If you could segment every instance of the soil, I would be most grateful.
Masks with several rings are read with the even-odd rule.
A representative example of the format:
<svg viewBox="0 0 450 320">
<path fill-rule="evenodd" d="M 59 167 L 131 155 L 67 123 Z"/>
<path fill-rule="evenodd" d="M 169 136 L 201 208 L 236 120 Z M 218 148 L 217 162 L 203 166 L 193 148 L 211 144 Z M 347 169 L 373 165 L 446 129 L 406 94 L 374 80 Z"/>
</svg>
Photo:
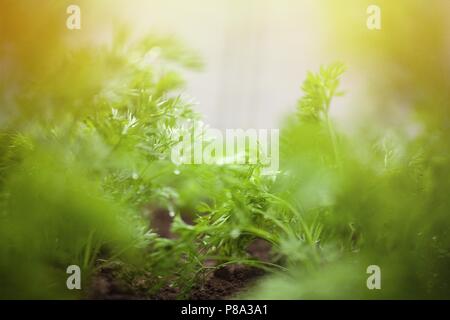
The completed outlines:
<svg viewBox="0 0 450 320">
<path fill-rule="evenodd" d="M 102 267 L 93 278 L 87 299 L 104 300 L 142 300 L 146 299 L 157 300 L 173 300 L 178 298 L 179 294 L 179 289 L 167 287 L 161 289 L 156 295 L 148 295 L 148 289 L 152 287 L 151 276 L 147 278 L 144 276 L 137 277 L 130 282 L 124 281 L 117 277 L 117 270 L 107 267 Z M 258 278 L 264 275 L 264 271 L 257 268 L 241 265 L 229 265 L 215 271 L 202 285 L 193 288 L 187 298 L 190 300 L 213 300 L 230 299 L 238 294 L 242 294 L 250 288 Z"/>
<path fill-rule="evenodd" d="M 242 294 L 251 287 L 258 278 L 264 275 L 264 271 L 260 269 L 252 267 L 240 265 L 230 265 L 217 270 L 213 273 L 212 277 L 201 286 L 194 289 L 191 293 L 189 299 L 196 300 L 210 300 L 229 299 L 238 294 Z"/>
<path fill-rule="evenodd" d="M 180 292 L 178 288 L 168 287 L 162 288 L 157 294 L 149 295 L 149 289 L 154 287 L 151 274 L 141 274 L 141 273 L 125 280 L 120 278 L 124 266 L 118 263 L 101 266 L 93 277 L 88 296 L 89 299 L 124 300 L 139 300 L 143 299 L 166 300 L 178 299 Z M 191 290 L 187 298 L 193 300 L 209 300 L 230 299 L 248 290 L 255 282 L 259 278 L 266 274 L 263 270 L 250 266 L 234 264 L 223 267 L 212 272 L 202 283 Z M 155 211 L 151 220 L 152 227 L 161 237 L 174 238 L 170 231 L 170 226 L 172 219 L 167 213 L 160 210 Z M 266 262 L 270 260 L 270 255 L 271 245 L 260 239 L 256 239 L 248 246 L 247 250 L 250 255 L 255 258 Z"/>
</svg>

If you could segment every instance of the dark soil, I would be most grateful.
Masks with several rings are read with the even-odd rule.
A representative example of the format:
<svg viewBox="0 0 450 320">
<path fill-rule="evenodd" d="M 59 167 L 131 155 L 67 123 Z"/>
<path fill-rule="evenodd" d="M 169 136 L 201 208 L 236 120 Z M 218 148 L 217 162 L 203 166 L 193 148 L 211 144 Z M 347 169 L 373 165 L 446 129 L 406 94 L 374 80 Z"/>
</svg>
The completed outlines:
<svg viewBox="0 0 450 320">
<path fill-rule="evenodd" d="M 126 281 L 119 278 L 120 268 L 102 267 L 93 278 L 89 292 L 88 299 L 115 300 L 141 300 L 145 299 L 160 300 L 173 300 L 179 298 L 180 291 L 176 288 L 165 287 L 160 290 L 157 294 L 150 295 L 147 290 L 152 287 L 151 275 L 148 277 L 142 276 L 138 276 L 130 281 Z M 264 275 L 264 271 L 257 268 L 241 265 L 230 265 L 214 271 L 203 284 L 193 288 L 186 299 L 195 300 L 206 300 L 229 299 L 248 290 L 257 279 Z"/>
<path fill-rule="evenodd" d="M 118 263 L 99 266 L 98 272 L 94 276 L 89 290 L 88 299 L 104 299 L 111 300 L 122 299 L 131 300 L 142 299 L 171 300 L 179 298 L 180 292 L 179 288 L 169 287 L 161 288 L 157 294 L 149 294 L 149 289 L 154 288 L 154 282 L 151 274 L 123 272 L 125 265 Z M 264 275 L 264 271 L 260 269 L 244 265 L 228 265 L 210 273 L 202 283 L 192 289 L 186 298 L 196 300 L 229 299 L 243 293 L 253 285 L 257 279 Z M 170 229 L 172 218 L 165 212 L 158 210 L 155 211 L 151 220 L 152 228 L 155 231 L 162 237 L 173 238 Z M 270 261 L 270 255 L 271 245 L 261 239 L 257 239 L 249 245 L 247 251 L 251 257 L 264 261 Z M 122 279 L 126 273 L 126 279 Z M 188 223 L 192 221 L 185 221 Z"/>
<path fill-rule="evenodd" d="M 189 299 L 196 300 L 212 300 L 233 298 L 237 294 L 241 294 L 254 284 L 255 280 L 264 275 L 264 271 L 260 269 L 252 267 L 240 265 L 230 265 L 215 271 L 211 277 L 205 284 L 194 289 L 191 293 Z"/>
<path fill-rule="evenodd" d="M 90 288 L 89 287 L 88 299 L 101 300 L 137 300 L 146 299 L 145 294 L 140 294 L 131 284 L 126 281 L 120 279 L 117 275 L 116 271 L 121 269 L 119 266 L 113 267 L 108 266 L 99 268 L 98 272 L 93 277 Z"/>
</svg>

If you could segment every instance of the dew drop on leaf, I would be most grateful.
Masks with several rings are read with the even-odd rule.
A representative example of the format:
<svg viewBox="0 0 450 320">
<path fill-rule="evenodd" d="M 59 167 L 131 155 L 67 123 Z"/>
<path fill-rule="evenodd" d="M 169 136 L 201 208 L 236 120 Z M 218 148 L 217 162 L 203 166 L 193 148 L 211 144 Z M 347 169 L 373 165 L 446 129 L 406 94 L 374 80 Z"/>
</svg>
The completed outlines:
<svg viewBox="0 0 450 320">
<path fill-rule="evenodd" d="M 240 230 L 238 229 L 233 229 L 230 234 L 230 236 L 234 239 L 238 238 L 240 235 Z"/>
</svg>

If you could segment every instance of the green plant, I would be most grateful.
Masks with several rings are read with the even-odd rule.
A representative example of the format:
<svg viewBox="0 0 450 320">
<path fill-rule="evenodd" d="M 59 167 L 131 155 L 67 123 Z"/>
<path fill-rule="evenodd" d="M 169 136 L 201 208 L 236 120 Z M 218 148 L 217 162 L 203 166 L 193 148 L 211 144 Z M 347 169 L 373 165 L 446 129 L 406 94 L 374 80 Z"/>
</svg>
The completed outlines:
<svg viewBox="0 0 450 320">
<path fill-rule="evenodd" d="M 60 298 L 78 295 L 65 289 L 65 268 L 73 263 L 82 267 L 85 284 L 95 271 L 97 258 L 101 257 L 108 260 L 125 259 L 131 264 L 142 265 L 142 250 L 147 248 L 152 237 L 141 212 L 145 203 L 171 201 L 160 191 L 163 187 L 155 179 L 162 171 L 167 178 L 173 175 L 174 165 L 167 159 L 171 145 L 176 142 L 173 132 L 182 121 L 196 119 L 188 103 L 184 102 L 174 91 L 182 85 L 182 80 L 167 62 L 174 59 L 186 66 L 197 68 L 199 64 L 194 54 L 181 55 L 184 50 L 174 39 L 149 36 L 134 44 L 125 43 L 123 34 L 119 32 L 111 48 L 94 49 L 88 48 L 77 51 L 63 61 L 64 69 L 49 68 L 53 73 L 30 88 L 25 82 L 18 82 L 26 91 L 14 97 L 18 115 L 2 128 L 0 169 L 1 183 L 1 257 L 0 272 L 4 297 Z M 150 65 L 146 62 L 151 54 L 157 61 Z M 56 106 L 58 102 L 64 102 L 64 112 Z M 32 103 L 40 112 L 29 107 Z"/>
<path fill-rule="evenodd" d="M 184 83 L 179 69 L 202 67 L 199 58 L 173 38 L 150 35 L 131 43 L 126 30 L 118 30 L 111 46 L 70 50 L 70 54 L 56 55 L 55 60 L 42 59 L 47 73 L 10 68 L 11 84 L 0 83 L 2 103 L 7 111 L 0 133 L 0 298 L 79 298 L 87 295 L 90 282 L 102 268 L 114 269 L 114 277 L 122 280 L 145 297 L 152 297 L 164 288 L 178 288 L 178 298 L 184 298 L 214 270 L 232 264 L 241 264 L 264 269 L 267 275 L 246 298 L 388 298 L 447 297 L 449 272 L 448 198 L 445 192 L 449 187 L 449 163 L 448 128 L 426 127 L 429 131 L 410 139 L 399 126 L 387 134 L 373 134 L 368 125 L 355 136 L 345 135 L 334 127 L 330 114 L 331 100 L 343 94 L 338 87 L 345 68 L 342 64 L 333 64 L 308 75 L 302 87 L 303 97 L 297 102 L 297 117 L 290 117 L 281 133 L 281 172 L 276 176 L 262 175 L 262 163 L 247 165 L 175 165 L 170 158 L 170 151 L 200 118 L 180 91 Z M 82 266 L 84 291 L 78 294 L 65 289 L 65 268 L 72 264 Z M 371 264 L 381 265 L 383 272 L 383 292 L 373 292 L 365 288 L 366 267 Z M 246 250 L 258 238 L 271 244 L 270 261 L 262 261 L 251 256 Z M 159 213 L 169 220 L 165 236 L 160 233 L 154 218 Z M 139 288 L 135 280 L 143 277 L 146 284 Z"/>
<path fill-rule="evenodd" d="M 287 272 L 278 272 L 261 283 L 254 292 L 244 296 L 249 298 L 316 299 L 343 298 L 360 299 L 389 298 L 439 298 L 448 297 L 448 231 L 448 219 L 443 217 L 449 208 L 449 201 L 439 196 L 448 184 L 448 170 L 442 169 L 449 164 L 449 150 L 443 140 L 445 128 L 429 128 L 438 137 L 429 144 L 423 143 L 429 132 L 412 139 L 405 135 L 402 128 L 397 128 L 388 134 L 374 136 L 365 128 L 352 138 L 338 133 L 335 139 L 328 129 L 330 125 L 329 118 L 325 113 L 329 108 L 329 93 L 334 91 L 341 68 L 321 69 L 318 75 L 309 74 L 304 86 L 305 96 L 299 103 L 299 121 L 288 123 L 289 140 L 283 140 L 284 164 L 282 170 L 290 175 L 280 181 L 280 188 L 289 194 L 289 204 L 306 202 L 302 217 L 309 218 L 320 231 L 315 250 L 319 259 L 314 260 L 299 240 L 286 238 L 281 241 L 281 247 L 291 262 Z M 379 265 L 383 273 L 382 290 L 368 290 L 365 285 L 367 277 L 366 268 L 373 264 Z M 337 154 L 342 162 L 338 168 L 334 165 Z M 327 76 L 332 78 L 331 82 L 327 82 Z M 309 193 L 311 189 L 317 194 Z"/>
</svg>

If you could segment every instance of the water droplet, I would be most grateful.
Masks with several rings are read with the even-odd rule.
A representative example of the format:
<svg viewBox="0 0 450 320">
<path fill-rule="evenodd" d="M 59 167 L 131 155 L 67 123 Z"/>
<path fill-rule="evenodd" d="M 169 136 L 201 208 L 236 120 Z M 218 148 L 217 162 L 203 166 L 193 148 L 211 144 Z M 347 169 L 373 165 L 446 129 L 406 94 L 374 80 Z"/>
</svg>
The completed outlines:
<svg viewBox="0 0 450 320">
<path fill-rule="evenodd" d="M 230 234 L 230 236 L 234 239 L 238 238 L 240 235 L 240 230 L 238 229 L 233 229 Z"/>
</svg>

